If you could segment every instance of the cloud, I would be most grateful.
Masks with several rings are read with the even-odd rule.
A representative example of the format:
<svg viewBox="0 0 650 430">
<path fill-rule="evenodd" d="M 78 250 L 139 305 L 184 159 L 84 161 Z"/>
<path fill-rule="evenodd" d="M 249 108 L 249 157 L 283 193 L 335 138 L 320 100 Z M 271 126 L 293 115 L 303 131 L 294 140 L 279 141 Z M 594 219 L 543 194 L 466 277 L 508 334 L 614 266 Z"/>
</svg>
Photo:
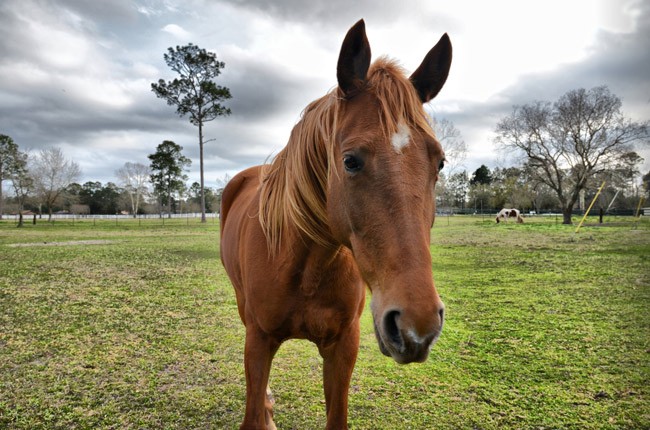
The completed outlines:
<svg viewBox="0 0 650 430">
<path fill-rule="evenodd" d="M 540 72 L 531 72 L 520 75 L 515 81 L 481 101 L 453 98 L 456 92 L 443 89 L 443 101 L 432 101 L 430 109 L 437 115 L 451 120 L 460 131 L 468 145 L 468 160 L 465 164 L 470 174 L 483 163 L 492 168 L 504 162 L 507 154 L 496 151 L 492 143 L 495 127 L 499 120 L 512 113 L 513 106 L 528 104 L 537 100 L 554 101 L 570 90 L 581 88 L 589 89 L 601 85 L 607 85 L 612 93 L 620 97 L 623 103 L 623 112 L 636 121 L 648 121 L 650 117 L 650 81 L 648 73 L 650 69 L 650 47 L 647 42 L 650 38 L 650 4 L 636 4 L 635 25 L 625 31 L 601 30 L 591 45 L 587 47 L 585 57 L 572 62 L 559 64 Z M 650 144 L 640 142 L 636 149 L 645 159 L 642 172 L 650 171 Z"/>
<path fill-rule="evenodd" d="M 114 24 L 118 22 L 137 20 L 137 7 L 134 6 L 134 2 L 130 0 L 95 1 L 79 0 L 55 0 L 50 2 L 54 8 L 61 10 L 63 8 L 71 11 L 75 11 L 81 18 L 90 16 L 95 17 L 102 17 L 103 22 Z M 29 0 L 26 0 L 25 3 L 33 3 Z"/>
<path fill-rule="evenodd" d="M 386 23 L 392 21 L 402 14 L 422 6 L 417 2 L 410 0 L 403 0 L 399 2 L 382 2 L 380 7 L 375 0 L 359 0 L 355 1 L 343 0 L 334 0 L 311 2 L 300 0 L 279 0 L 275 1 L 257 0 L 226 0 L 225 3 L 229 3 L 238 7 L 269 15 L 277 19 L 319 26 L 337 26 L 341 24 L 350 26 L 363 17 L 372 20 L 376 23 Z"/>
<path fill-rule="evenodd" d="M 234 113 L 206 124 L 206 138 L 215 139 L 206 145 L 206 176 L 215 179 L 259 163 L 283 147 L 304 106 L 336 85 L 336 62 L 340 44 L 349 26 L 364 17 L 374 57 L 388 52 L 412 71 L 443 32 L 448 31 L 454 45 L 454 62 L 448 82 L 437 99 L 428 106 L 436 115 L 453 121 L 470 148 L 466 165 L 472 172 L 482 163 L 493 167 L 498 161 L 490 139 L 496 123 L 516 105 L 539 99 L 554 100 L 570 89 L 607 84 L 623 101 L 623 109 L 636 119 L 649 119 L 649 15 L 647 2 L 580 1 L 567 7 L 561 0 L 550 0 L 530 6 L 507 0 L 495 6 L 450 1 L 432 2 L 421 1 L 387 2 L 334 0 L 310 2 L 291 0 L 269 2 L 260 0 L 115 0 L 95 2 L 80 0 L 4 0 L 0 7 L 0 133 L 10 134 L 22 149 L 60 146 L 84 169 L 84 180 L 114 180 L 113 172 L 127 161 L 147 163 L 147 156 L 166 138 L 184 146 L 186 155 L 194 160 L 191 179 L 198 177 L 198 130 L 150 91 L 151 82 L 175 77 L 162 58 L 169 46 L 191 42 L 216 53 L 226 66 L 216 83 L 229 87 L 234 98 L 225 103 Z M 576 43 L 569 43 L 572 29 L 582 29 Z M 547 16 L 561 16 L 550 29 Z M 516 20 L 503 12 L 516 10 Z M 576 17 L 582 18 L 575 28 L 570 25 Z"/>
<path fill-rule="evenodd" d="M 168 24 L 161 29 L 162 31 L 170 34 L 180 41 L 185 42 L 191 40 L 192 34 L 184 29 L 180 26 L 176 24 Z"/>
<path fill-rule="evenodd" d="M 297 111 L 295 117 L 306 104 L 317 96 L 315 88 L 328 85 L 317 78 L 312 78 L 295 74 L 288 70 L 282 69 L 277 65 L 253 58 L 233 58 L 223 76 L 223 84 L 231 89 L 233 98 L 225 103 L 232 109 L 234 116 L 242 117 L 249 121 L 262 121 L 272 117 L 282 116 L 293 110 Z M 229 70 L 237 70 L 237 73 L 229 73 Z"/>
<path fill-rule="evenodd" d="M 598 38 L 597 45 L 591 56 L 582 62 L 565 65 L 551 72 L 540 74 L 531 74 L 523 76 L 517 83 L 502 92 L 503 97 L 513 100 L 553 100 L 570 90 L 578 88 L 590 88 L 602 85 L 608 85 L 611 91 L 623 99 L 624 108 L 630 108 L 638 119 L 650 117 L 650 82 L 647 75 L 650 64 L 650 50 L 646 49 L 636 36 L 625 34 L 602 33 Z M 650 40 L 650 31 L 644 35 Z"/>
</svg>

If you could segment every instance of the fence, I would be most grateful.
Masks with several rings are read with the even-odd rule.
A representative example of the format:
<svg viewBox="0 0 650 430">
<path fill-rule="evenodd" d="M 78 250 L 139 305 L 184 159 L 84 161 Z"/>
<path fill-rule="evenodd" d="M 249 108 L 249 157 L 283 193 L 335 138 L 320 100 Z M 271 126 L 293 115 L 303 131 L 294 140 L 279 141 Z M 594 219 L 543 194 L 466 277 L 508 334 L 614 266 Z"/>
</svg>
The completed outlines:
<svg viewBox="0 0 650 430">
<path fill-rule="evenodd" d="M 474 210 L 474 208 L 446 207 L 438 207 L 436 213 L 438 215 L 444 216 L 449 215 L 464 215 L 493 216 L 500 211 L 494 209 Z M 532 216 L 536 215 L 541 216 L 562 216 L 562 212 L 555 210 L 543 210 L 538 212 L 534 211 L 523 211 L 521 215 L 528 216 Z M 622 209 L 612 208 L 604 215 L 611 216 L 636 216 L 636 211 L 632 209 Z M 572 212 L 572 216 L 580 216 L 584 214 L 584 210 L 576 208 Z M 639 214 L 642 215 L 650 216 L 650 208 L 641 208 Z M 598 215 L 598 210 L 592 210 L 590 215 Z"/>
<path fill-rule="evenodd" d="M 173 225 L 186 224 L 199 224 L 201 217 L 201 213 L 186 213 L 182 214 L 171 214 L 171 218 L 168 214 L 159 215 L 161 214 L 142 214 L 137 216 L 116 214 L 114 215 L 101 215 L 57 214 L 52 215 L 51 225 L 56 225 L 57 221 L 63 224 L 77 223 L 81 224 L 104 225 L 133 225 L 134 222 L 140 225 L 155 225 L 168 223 Z M 23 224 L 27 225 L 44 223 L 48 223 L 50 217 L 46 214 L 23 214 Z M 5 224 L 12 223 L 19 224 L 19 216 L 14 214 L 8 215 L 5 214 L 0 222 Z M 220 216 L 215 213 L 206 213 L 206 221 L 209 223 L 216 223 Z"/>
<path fill-rule="evenodd" d="M 198 218 L 202 217 L 200 213 L 194 213 L 172 214 L 169 217 L 169 214 L 142 214 L 136 216 L 130 215 L 115 214 L 111 215 L 103 214 L 59 214 L 52 214 L 52 219 L 57 220 L 87 220 L 98 219 L 109 220 L 122 219 L 126 220 L 143 219 L 173 218 L 172 219 Z M 31 220 L 35 215 L 38 220 L 43 219 L 48 219 L 50 215 L 46 214 L 39 215 L 35 214 L 25 215 L 22 216 L 25 222 Z M 3 220 L 13 220 L 18 221 L 20 215 L 16 214 L 3 214 Z M 218 213 L 206 213 L 206 218 L 219 218 Z"/>
</svg>

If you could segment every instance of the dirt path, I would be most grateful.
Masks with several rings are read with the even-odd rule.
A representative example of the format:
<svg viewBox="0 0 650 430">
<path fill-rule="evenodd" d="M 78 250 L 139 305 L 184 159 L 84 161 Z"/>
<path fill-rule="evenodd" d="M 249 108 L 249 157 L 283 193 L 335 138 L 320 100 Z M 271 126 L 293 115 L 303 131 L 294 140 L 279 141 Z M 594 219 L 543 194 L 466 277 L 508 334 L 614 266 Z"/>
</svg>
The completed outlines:
<svg viewBox="0 0 650 430">
<path fill-rule="evenodd" d="M 118 241 L 112 240 L 77 240 L 75 241 L 53 242 L 41 242 L 21 243 L 9 244 L 6 246 L 15 247 L 22 247 L 45 246 L 61 246 L 84 245 L 99 245 L 110 244 Z"/>
</svg>

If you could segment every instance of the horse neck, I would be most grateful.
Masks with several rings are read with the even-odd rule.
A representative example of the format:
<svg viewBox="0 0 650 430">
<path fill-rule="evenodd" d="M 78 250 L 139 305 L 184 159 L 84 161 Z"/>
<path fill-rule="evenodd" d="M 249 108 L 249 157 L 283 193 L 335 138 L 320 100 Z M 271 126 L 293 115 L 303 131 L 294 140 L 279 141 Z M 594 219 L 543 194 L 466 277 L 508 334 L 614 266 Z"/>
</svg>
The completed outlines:
<svg viewBox="0 0 650 430">
<path fill-rule="evenodd" d="M 293 277 L 299 277 L 298 282 L 302 290 L 306 292 L 314 291 L 321 285 L 326 277 L 331 278 L 342 269 L 349 270 L 349 266 L 355 264 L 350 250 L 340 245 L 326 246 L 321 245 L 305 237 L 294 227 L 286 230 L 279 252 L 276 257 L 276 263 Z"/>
<path fill-rule="evenodd" d="M 260 201 L 260 222 L 265 232 L 271 250 L 276 249 L 287 234 L 285 230 L 295 228 L 305 241 L 313 241 L 324 247 L 334 249 L 338 246 L 333 239 L 328 223 L 326 193 L 330 173 L 331 143 L 328 139 L 333 135 L 335 110 L 329 96 L 311 104 L 301 120 L 293 129 L 288 144 L 276 157 L 273 162 L 264 169 Z"/>
</svg>

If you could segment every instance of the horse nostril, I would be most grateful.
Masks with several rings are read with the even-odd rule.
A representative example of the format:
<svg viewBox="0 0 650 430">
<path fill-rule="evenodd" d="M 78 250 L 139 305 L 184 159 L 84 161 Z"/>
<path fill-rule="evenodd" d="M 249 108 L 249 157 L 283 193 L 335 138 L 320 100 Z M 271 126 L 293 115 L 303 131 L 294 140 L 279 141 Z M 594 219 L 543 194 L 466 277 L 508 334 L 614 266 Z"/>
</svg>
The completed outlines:
<svg viewBox="0 0 650 430">
<path fill-rule="evenodd" d="M 443 307 L 439 309 L 438 313 L 440 321 L 440 325 L 442 326 L 444 322 L 444 316 L 445 310 L 444 312 L 444 307 Z"/>
<path fill-rule="evenodd" d="M 385 334 L 387 338 L 393 345 L 400 346 L 402 345 L 402 340 L 399 329 L 398 324 L 398 319 L 400 316 L 400 311 L 394 310 L 386 313 L 384 317 L 384 328 Z"/>
</svg>

